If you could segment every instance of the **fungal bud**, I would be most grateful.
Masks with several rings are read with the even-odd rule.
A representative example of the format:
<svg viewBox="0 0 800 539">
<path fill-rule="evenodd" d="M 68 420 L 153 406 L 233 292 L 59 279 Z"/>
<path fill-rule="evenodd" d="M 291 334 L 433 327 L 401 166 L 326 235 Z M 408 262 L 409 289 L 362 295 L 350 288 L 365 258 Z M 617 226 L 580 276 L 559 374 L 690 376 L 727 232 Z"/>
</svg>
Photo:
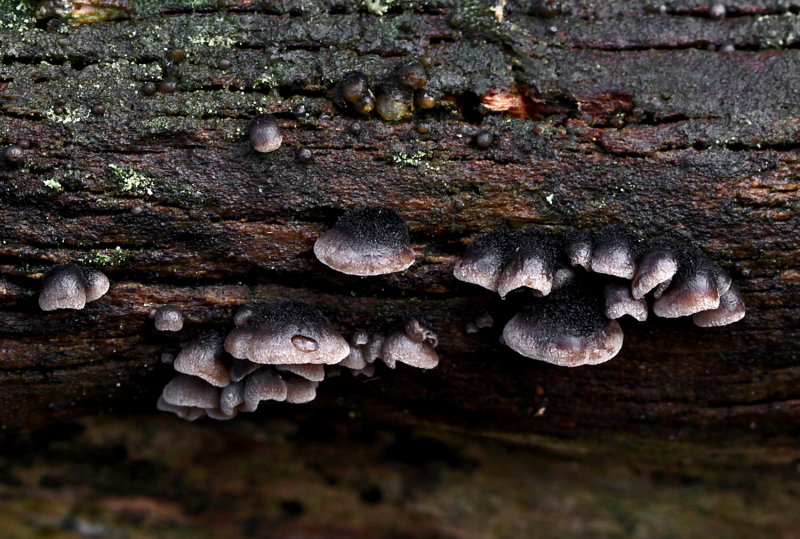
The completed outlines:
<svg viewBox="0 0 800 539">
<path fill-rule="evenodd" d="M 483 149 L 490 147 L 493 143 L 495 138 L 492 133 L 486 130 L 481 130 L 476 133 L 474 140 L 476 147 Z"/>
<path fill-rule="evenodd" d="M 745 307 L 744 300 L 737 285 L 734 282 L 725 293 L 720 298 L 720 303 L 718 308 L 711 310 L 698 312 L 693 315 L 693 321 L 697 326 L 704 327 L 713 327 L 727 325 L 740 320 L 745 316 Z"/>
<path fill-rule="evenodd" d="M 375 106 L 375 99 L 371 95 L 367 95 L 357 101 L 353 106 L 354 110 L 360 114 L 365 115 L 369 114 L 374 110 Z"/>
<path fill-rule="evenodd" d="M 39 297 L 39 305 L 42 310 L 47 311 L 58 309 L 83 309 L 86 303 L 98 299 L 108 291 L 110 285 L 106 276 L 98 270 L 82 267 L 76 264 L 69 263 L 56 266 L 47 272 L 44 277 Z"/>
<path fill-rule="evenodd" d="M 495 231 L 483 235 L 475 239 L 467 248 L 464 254 L 454 266 L 454 275 L 456 279 L 481 286 L 492 291 L 497 291 L 503 268 L 509 253 L 515 250 L 514 237 L 511 233 L 504 231 Z"/>
<path fill-rule="evenodd" d="M 398 82 L 401 86 L 410 89 L 420 89 L 426 85 L 427 81 L 427 76 L 423 67 L 422 64 L 416 61 L 411 61 L 400 65 L 396 70 L 395 75 Z"/>
<path fill-rule="evenodd" d="M 607 319 L 604 314 L 602 300 L 596 292 L 583 283 L 573 283 L 545 297 L 532 299 L 530 304 L 508 322 L 503 331 L 503 339 L 505 344 L 523 356 L 561 366 L 572 367 L 605 362 L 614 357 L 622 347 L 623 333 L 617 321 Z"/>
<path fill-rule="evenodd" d="M 317 310 L 308 304 L 297 301 L 276 301 L 253 307 L 253 311 L 249 317 L 229 333 L 225 341 L 225 350 L 236 358 L 249 360 L 254 363 L 265 364 L 334 364 L 345 358 L 349 352 L 349 346 L 343 337 L 335 331 L 328 320 Z"/>
<path fill-rule="evenodd" d="M 422 324 L 417 318 L 408 318 L 404 324 L 404 331 L 411 340 L 418 343 L 426 342 L 435 348 L 438 344 L 438 335 L 431 329 Z"/>
<path fill-rule="evenodd" d="M 159 331 L 169 331 L 173 332 L 180 331 L 183 326 L 183 316 L 180 310 L 174 306 L 165 306 L 157 309 L 152 312 L 152 317 L 154 320 L 154 326 Z"/>
<path fill-rule="evenodd" d="M 639 240 L 625 228 L 617 226 L 609 226 L 594 237 L 591 261 L 591 271 L 614 276 L 630 280 L 634 277 L 636 269 L 636 263 L 639 247 Z"/>
<path fill-rule="evenodd" d="M 632 296 L 630 287 L 627 282 L 621 281 L 614 281 L 606 284 L 605 289 L 605 315 L 610 319 L 618 319 L 625 315 L 629 315 L 642 323 L 647 319 L 648 311 L 648 306 L 646 300 L 642 298 L 637 299 Z"/>
<path fill-rule="evenodd" d="M 162 392 L 162 397 L 166 403 L 174 406 L 191 407 L 206 409 L 216 408 L 219 404 L 220 390 L 200 379 L 189 375 L 179 375 L 171 380 L 164 388 Z"/>
<path fill-rule="evenodd" d="M 379 115 L 386 120 L 391 121 L 398 121 L 407 118 L 411 113 L 411 93 L 405 88 L 399 85 L 390 83 L 385 83 L 380 87 L 375 103 L 375 108 Z"/>
<path fill-rule="evenodd" d="M 563 239 L 564 253 L 572 267 L 578 266 L 582 267 L 587 271 L 591 269 L 592 243 L 591 236 L 588 232 L 581 230 L 574 230 L 567 233 Z"/>
<path fill-rule="evenodd" d="M 267 114 L 255 116 L 251 122 L 249 128 L 249 135 L 252 148 L 256 151 L 262 153 L 268 153 L 276 150 L 281 146 L 282 140 L 282 136 L 277 121 L 274 116 Z"/>
<path fill-rule="evenodd" d="M 368 206 L 349 211 L 338 219 L 334 227 L 322 234 L 314 246 L 314 253 L 321 262 L 333 269 L 349 275 L 367 276 L 384 274 L 402 271 L 413 265 L 415 254 L 410 245 L 409 235 L 405 222 L 394 210 L 388 208 Z"/>
<path fill-rule="evenodd" d="M 181 351 L 174 360 L 174 367 L 176 371 L 203 379 L 210 384 L 217 387 L 227 386 L 231 381 L 230 372 L 223 358 L 224 348 L 223 349 L 224 336 L 222 332 L 215 331 L 207 333 L 190 341 Z"/>
<path fill-rule="evenodd" d="M 342 97 L 347 101 L 351 103 L 355 103 L 365 97 L 370 95 L 369 82 L 365 74 L 359 71 L 354 71 L 345 75 L 341 82 L 341 87 Z"/>
<path fill-rule="evenodd" d="M 431 369 L 438 365 L 439 358 L 434 350 L 433 345 L 426 341 L 422 342 L 418 342 L 409 337 L 404 331 L 395 331 L 388 336 L 384 341 L 381 353 L 381 357 L 388 367 L 393 368 L 397 361 L 403 363 L 422 369 Z"/>
<path fill-rule="evenodd" d="M 19 145 L 14 144 L 7 147 L 3 152 L 3 157 L 9 164 L 16 165 L 20 164 L 24 159 L 24 153 L 23 148 Z"/>
<path fill-rule="evenodd" d="M 535 296 L 545 296 L 549 294 L 553 286 L 554 271 L 556 266 L 557 252 L 553 238 L 547 233 L 531 229 L 527 229 L 516 234 L 516 249 L 510 257 L 503 270 L 498 282 L 497 291 L 501 297 L 505 297 L 510 291 L 523 287 L 530 288 Z"/>
<path fill-rule="evenodd" d="M 268 400 L 285 401 L 287 396 L 287 386 L 284 380 L 277 374 L 269 370 L 262 369 L 252 374 L 245 380 L 243 393 L 244 401 L 243 411 L 252 412 L 256 410 L 260 401 Z"/>
<path fill-rule="evenodd" d="M 315 381 L 310 381 L 303 378 L 293 377 L 286 380 L 286 402 L 296 404 L 306 403 L 312 401 L 316 398 L 316 389 L 319 384 Z"/>
<path fill-rule="evenodd" d="M 415 102 L 418 108 L 423 109 L 430 109 L 435 107 L 437 103 L 437 99 L 435 94 L 429 91 L 425 90 L 423 91 L 419 91 L 416 95 Z"/>
</svg>

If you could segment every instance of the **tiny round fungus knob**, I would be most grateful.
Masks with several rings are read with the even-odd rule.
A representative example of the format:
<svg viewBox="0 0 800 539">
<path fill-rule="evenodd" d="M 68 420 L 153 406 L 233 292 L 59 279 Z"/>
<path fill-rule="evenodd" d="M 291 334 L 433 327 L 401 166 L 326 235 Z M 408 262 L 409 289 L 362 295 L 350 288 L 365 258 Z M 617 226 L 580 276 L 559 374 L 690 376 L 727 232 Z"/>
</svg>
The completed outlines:
<svg viewBox="0 0 800 539">
<path fill-rule="evenodd" d="M 20 164 L 24 159 L 24 153 L 23 148 L 19 145 L 14 144 L 9 146 L 5 149 L 3 153 L 3 157 L 9 164 L 16 165 Z"/>
<path fill-rule="evenodd" d="M 454 266 L 454 275 L 456 279 L 481 286 L 492 291 L 497 291 L 503 267 L 509 254 L 515 249 L 515 238 L 511 233 L 504 231 L 495 231 L 483 235 L 477 238 L 467 247 L 464 254 Z"/>
<path fill-rule="evenodd" d="M 614 276 L 630 280 L 634 277 L 636 269 L 636 261 L 638 254 L 638 239 L 624 227 L 611 226 L 600 232 L 594 239 L 590 265 L 593 272 Z"/>
<path fill-rule="evenodd" d="M 562 240 L 564 247 L 564 253 L 572 267 L 581 266 L 587 271 L 591 269 L 592 241 L 591 236 L 588 232 L 581 230 L 574 230 L 566 233 Z"/>
<path fill-rule="evenodd" d="M 583 283 L 573 283 L 542 298 L 533 298 L 529 304 L 506 324 L 502 334 L 504 343 L 523 356 L 561 366 L 573 367 L 582 365 L 603 363 L 614 357 L 621 348 L 624 336 L 617 320 L 609 320 L 604 316 L 602 301 L 597 292 Z"/>
<path fill-rule="evenodd" d="M 370 95 L 369 82 L 365 74 L 359 71 L 354 71 L 345 75 L 341 82 L 341 89 L 342 95 L 346 101 L 353 103 L 357 102 L 366 96 Z"/>
<path fill-rule="evenodd" d="M 726 15 L 726 8 L 724 4 L 719 3 L 715 3 L 710 6 L 709 11 L 709 16 L 713 19 L 723 19 Z"/>
<path fill-rule="evenodd" d="M 437 366 L 439 359 L 432 345 L 427 342 L 417 342 L 413 340 L 403 331 L 395 331 L 388 336 L 383 344 L 381 358 L 390 368 L 394 368 L 396 362 L 404 363 L 422 369 L 430 369 Z"/>
<path fill-rule="evenodd" d="M 413 265 L 415 254 L 411 246 L 407 227 L 402 218 L 393 209 L 369 206 L 352 210 L 339 218 L 334 227 L 322 234 L 314 246 L 314 253 L 321 262 L 333 269 L 349 275 L 370 276 L 402 271 Z"/>
<path fill-rule="evenodd" d="M 253 311 L 243 324 L 238 326 L 229 333 L 225 341 L 225 350 L 236 358 L 243 359 L 262 364 L 334 364 L 345 358 L 349 352 L 349 346 L 344 338 L 333 328 L 328 320 L 315 308 L 305 303 L 297 301 L 277 301 L 254 306 Z"/>
<path fill-rule="evenodd" d="M 422 324 L 420 321 L 415 318 L 408 318 L 404 324 L 404 331 L 409 338 L 415 342 L 421 343 L 426 342 L 430 344 L 435 348 L 438 344 L 438 335 L 431 329 Z"/>
<path fill-rule="evenodd" d="M 276 150 L 281 146 L 282 140 L 282 136 L 277 121 L 274 116 L 267 114 L 255 116 L 251 122 L 249 128 L 249 136 L 251 145 L 254 150 L 261 153 L 268 153 Z"/>
<path fill-rule="evenodd" d="M 426 90 L 417 93 L 415 100 L 417 107 L 421 109 L 430 109 L 435 107 L 437 103 L 436 95 L 430 91 Z"/>
<path fill-rule="evenodd" d="M 505 265 L 498 282 L 497 292 L 503 298 L 511 291 L 521 287 L 530 288 L 535 296 L 545 296 L 549 294 L 553 286 L 554 272 L 557 259 L 557 250 L 553 238 L 549 234 L 533 229 L 527 229 L 516 234 L 517 248 Z"/>
<path fill-rule="evenodd" d="M 632 297 L 639 299 L 662 283 L 667 282 L 675 275 L 678 267 L 678 260 L 675 254 L 676 243 L 671 245 L 669 240 L 656 240 L 642 256 L 637 265 L 636 271 L 631 283 Z"/>
<path fill-rule="evenodd" d="M 323 380 L 325 375 L 324 365 L 318 364 L 297 364 L 295 365 L 290 364 L 286 365 L 275 365 L 276 370 L 289 372 L 313 382 L 318 382 Z"/>
<path fill-rule="evenodd" d="M 489 147 L 493 144 L 495 138 L 493 134 L 486 130 L 480 130 L 475 136 L 474 140 L 475 146 L 481 149 L 485 149 Z"/>
<path fill-rule="evenodd" d="M 618 319 L 625 315 L 628 315 L 643 323 L 647 319 L 648 311 L 647 301 L 643 298 L 636 299 L 632 296 L 630 287 L 626 281 L 614 281 L 606 284 L 605 289 L 605 315 L 610 319 Z"/>
<path fill-rule="evenodd" d="M 174 306 L 165 306 L 156 309 L 153 315 L 155 328 L 159 331 L 169 331 L 173 332 L 180 331 L 183 327 L 183 316 L 180 310 Z"/>
<path fill-rule="evenodd" d="M 316 390 L 318 386 L 318 382 L 306 380 L 306 379 L 295 377 L 293 377 L 286 380 L 286 396 L 285 401 L 289 403 L 300 404 L 313 401 L 316 397 Z"/>
<path fill-rule="evenodd" d="M 221 412 L 227 416 L 233 416 L 244 407 L 244 382 L 237 382 L 236 383 L 232 383 L 223 388 L 221 392 L 219 405 Z"/>
<path fill-rule="evenodd" d="M 353 106 L 354 110 L 360 114 L 364 115 L 368 115 L 374 110 L 375 106 L 375 99 L 371 95 L 367 95 L 357 101 Z"/>
<path fill-rule="evenodd" d="M 370 337 L 369 341 L 363 350 L 363 357 L 367 364 L 371 364 L 381 357 L 383 345 L 385 340 L 385 336 L 379 333 L 373 333 Z"/>
<path fill-rule="evenodd" d="M 176 406 L 187 406 L 207 409 L 216 408 L 219 403 L 220 391 L 219 389 L 196 377 L 183 374 L 172 379 L 163 389 L 162 394 L 164 401 L 169 404 Z"/>
<path fill-rule="evenodd" d="M 740 320 L 745 316 L 745 305 L 737 284 L 733 283 L 725 293 L 720 298 L 720 306 L 716 309 L 704 311 L 693 314 L 693 321 L 697 326 L 704 327 L 711 327 L 722 326 L 730 324 Z"/>
<path fill-rule="evenodd" d="M 75 264 L 63 264 L 51 268 L 44 277 L 39 297 L 39 305 L 42 310 L 47 311 L 58 309 L 83 309 L 86 303 L 98 299 L 108 291 L 110 285 L 108 280 L 104 274 L 91 268 L 85 268 Z"/>
<path fill-rule="evenodd" d="M 285 401 L 287 394 L 287 386 L 284 380 L 276 373 L 268 369 L 262 369 L 251 375 L 244 381 L 244 411 L 251 412 L 256 410 L 260 401 L 270 400 L 281 401 Z"/>
<path fill-rule="evenodd" d="M 399 121 L 411 115 L 411 101 L 412 95 L 408 90 L 396 84 L 387 83 L 381 87 L 375 101 L 375 108 L 379 115 L 386 120 L 391 121 Z"/>
<path fill-rule="evenodd" d="M 396 79 L 400 85 L 408 89 L 421 89 L 427 84 L 427 76 L 423 67 L 422 64 L 416 61 L 412 61 L 400 65 L 395 72 Z"/>
<path fill-rule="evenodd" d="M 194 339 L 185 346 L 174 360 L 174 367 L 176 371 L 201 378 L 213 386 L 220 387 L 227 386 L 231 381 L 229 369 L 223 359 L 224 353 L 223 345 L 224 337 L 223 332 L 210 332 Z"/>
</svg>

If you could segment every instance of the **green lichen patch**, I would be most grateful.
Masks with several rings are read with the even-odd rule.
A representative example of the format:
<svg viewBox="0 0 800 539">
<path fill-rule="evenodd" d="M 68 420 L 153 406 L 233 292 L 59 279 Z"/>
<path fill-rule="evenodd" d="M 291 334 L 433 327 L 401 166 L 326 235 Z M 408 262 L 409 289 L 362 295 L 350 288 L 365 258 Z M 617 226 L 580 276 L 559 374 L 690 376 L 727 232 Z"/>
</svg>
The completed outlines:
<svg viewBox="0 0 800 539">
<path fill-rule="evenodd" d="M 123 192 L 128 192 L 145 193 L 149 195 L 153 195 L 152 184 L 152 179 L 141 173 L 128 168 L 111 164 L 108 167 L 112 178 Z"/>
<path fill-rule="evenodd" d="M 124 249 L 120 246 L 117 246 L 113 249 L 103 249 L 93 250 L 86 256 L 80 259 L 80 263 L 87 265 L 105 267 L 120 265 L 129 255 L 128 249 Z"/>
</svg>

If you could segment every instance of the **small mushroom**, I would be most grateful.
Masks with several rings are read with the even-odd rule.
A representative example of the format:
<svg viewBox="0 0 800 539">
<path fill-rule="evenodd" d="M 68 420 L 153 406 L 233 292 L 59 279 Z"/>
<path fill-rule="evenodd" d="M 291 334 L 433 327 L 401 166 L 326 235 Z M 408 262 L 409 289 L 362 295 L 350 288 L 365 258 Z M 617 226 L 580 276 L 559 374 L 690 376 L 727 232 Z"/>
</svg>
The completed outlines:
<svg viewBox="0 0 800 539">
<path fill-rule="evenodd" d="M 316 398 L 316 390 L 319 384 L 315 381 L 311 381 L 303 378 L 296 377 L 292 377 L 286 380 L 286 402 L 296 404 L 306 403 L 312 401 Z"/>
<path fill-rule="evenodd" d="M 245 322 L 230 332 L 225 341 L 225 350 L 236 358 L 249 360 L 254 363 L 294 365 L 301 364 L 334 364 L 339 362 L 349 354 L 349 347 L 344 338 L 333 328 L 328 320 L 315 308 L 305 303 L 297 301 L 276 301 L 248 308 L 254 311 L 247 317 L 236 317 Z"/>
<path fill-rule="evenodd" d="M 727 292 L 731 285 L 731 279 L 723 269 L 700 250 L 684 246 L 678 254 L 678 268 L 668 287 L 653 303 L 653 312 L 658 316 L 668 318 L 687 316 L 704 311 L 717 309 L 720 304 L 720 296 Z"/>
<path fill-rule="evenodd" d="M 402 271 L 413 265 L 415 254 L 411 247 L 407 226 L 401 217 L 393 209 L 370 206 L 351 210 L 339 218 L 334 227 L 322 234 L 314 246 L 314 253 L 322 263 L 345 274 L 363 276 L 378 275 Z"/>
<path fill-rule="evenodd" d="M 375 109 L 382 118 L 389 121 L 398 121 L 406 118 L 411 115 L 412 101 L 412 93 L 404 87 L 392 81 L 386 81 L 377 91 L 377 96 L 375 100 Z"/>
<path fill-rule="evenodd" d="M 639 249 L 639 240 L 628 229 L 618 226 L 609 226 L 594 237 L 590 266 L 593 272 L 614 276 L 630 280 L 634 277 L 636 269 L 636 261 Z"/>
<path fill-rule="evenodd" d="M 287 386 L 284 380 L 276 373 L 268 369 L 262 369 L 252 374 L 245 380 L 243 393 L 244 401 L 244 406 L 243 411 L 252 412 L 257 409 L 259 402 L 267 400 L 285 401 L 287 396 Z"/>
<path fill-rule="evenodd" d="M 605 315 L 610 319 L 618 319 L 625 315 L 628 315 L 643 323 L 647 319 L 648 311 L 648 305 L 644 298 L 635 299 L 631 293 L 631 289 L 628 283 L 623 281 L 614 281 L 606 284 L 605 289 Z"/>
<path fill-rule="evenodd" d="M 227 386 L 231 381 L 230 373 L 228 367 L 223 359 L 224 351 L 224 336 L 222 332 L 215 331 L 204 334 L 190 341 L 181 351 L 174 360 L 174 367 L 176 371 L 201 378 L 212 385 L 218 387 Z"/>
<path fill-rule="evenodd" d="M 251 145 L 254 150 L 261 153 L 268 153 L 276 150 L 281 146 L 282 140 L 282 136 L 277 121 L 274 116 L 267 114 L 255 116 L 251 122 L 249 128 L 249 136 Z"/>
<path fill-rule="evenodd" d="M 179 406 L 170 404 L 165 401 L 162 394 L 157 401 L 157 410 L 174 413 L 183 419 L 190 421 L 194 421 L 206 415 L 206 409 L 188 406 Z"/>
<path fill-rule="evenodd" d="M 98 299 L 108 291 L 110 285 L 106 276 L 98 270 L 82 267 L 76 264 L 69 263 L 56 266 L 47 272 L 43 280 L 39 298 L 39 305 L 42 310 L 47 311 L 58 309 L 83 309 L 86 303 Z"/>
<path fill-rule="evenodd" d="M 503 268 L 510 253 L 513 253 L 516 246 L 514 234 L 506 231 L 495 231 L 483 235 L 475 239 L 467 248 L 464 254 L 454 266 L 454 275 L 456 279 L 481 286 L 492 291 L 497 292 Z"/>
<path fill-rule="evenodd" d="M 693 314 L 693 321 L 697 326 L 704 327 L 713 327 L 727 325 L 740 320 L 745 316 L 745 306 L 743 298 L 736 283 L 732 283 L 728 289 L 720 298 L 720 305 L 715 309 L 700 312 Z"/>
<path fill-rule="evenodd" d="M 587 271 L 591 269 L 592 246 L 591 236 L 588 232 L 581 230 L 573 230 L 564 235 L 562 239 L 564 254 L 572 267 L 578 266 L 582 267 Z"/>
<path fill-rule="evenodd" d="M 220 390 L 197 377 L 181 374 L 170 381 L 162 390 L 162 396 L 165 402 L 173 406 L 192 407 L 207 409 L 216 408 L 219 404 Z"/>
<path fill-rule="evenodd" d="M 381 353 L 381 358 L 390 368 L 394 368 L 396 362 L 404 363 L 422 369 L 431 369 L 438 365 L 439 359 L 432 345 L 426 341 L 422 342 L 418 342 L 409 337 L 404 331 L 395 331 L 388 336 L 384 341 Z"/>
<path fill-rule="evenodd" d="M 572 367 L 605 362 L 614 357 L 621 348 L 624 336 L 617 320 L 608 320 L 603 313 L 602 299 L 596 291 L 586 284 L 575 282 L 542 298 L 532 298 L 530 303 L 507 323 L 503 331 L 503 340 L 505 344 L 523 356 L 561 366 Z"/>
<path fill-rule="evenodd" d="M 553 286 L 554 274 L 556 267 L 557 251 L 553 237 L 547 233 L 530 228 L 516 234 L 516 248 L 505 265 L 498 282 L 497 292 L 503 299 L 510 291 L 523 287 L 531 289 L 532 293 L 537 296 L 545 296 L 549 294 Z"/>
<path fill-rule="evenodd" d="M 180 310 L 174 306 L 168 305 L 154 310 L 151 312 L 151 316 L 154 320 L 154 325 L 157 331 L 168 331 L 173 332 L 180 331 L 183 326 L 183 316 Z"/>
<path fill-rule="evenodd" d="M 324 365 L 318 364 L 301 364 L 295 365 L 289 364 L 287 365 L 275 365 L 276 370 L 289 372 L 312 382 L 319 382 L 323 380 L 325 375 L 325 370 Z"/>
<path fill-rule="evenodd" d="M 678 246 L 670 239 L 658 239 L 650 244 L 648 249 L 640 258 L 631 284 L 632 296 L 638 300 L 659 285 L 670 280 L 677 273 L 678 263 L 676 252 Z"/>
<path fill-rule="evenodd" d="M 244 390 L 245 384 L 242 382 L 236 382 L 230 384 L 222 389 L 220 396 L 220 400 L 219 405 L 221 412 L 227 416 L 233 416 L 244 407 Z"/>
</svg>

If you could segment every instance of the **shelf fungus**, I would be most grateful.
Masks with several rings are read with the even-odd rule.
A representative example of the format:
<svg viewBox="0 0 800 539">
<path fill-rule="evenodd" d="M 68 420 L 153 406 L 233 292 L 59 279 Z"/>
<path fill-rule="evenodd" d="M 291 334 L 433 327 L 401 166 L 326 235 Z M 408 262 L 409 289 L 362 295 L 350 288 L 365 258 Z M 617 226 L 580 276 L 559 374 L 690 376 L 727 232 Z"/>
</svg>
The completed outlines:
<svg viewBox="0 0 800 539">
<path fill-rule="evenodd" d="M 378 275 L 402 271 L 411 266 L 415 258 L 415 254 L 410 244 L 408 229 L 402 217 L 390 208 L 371 206 L 351 210 L 340 217 L 334 227 L 322 234 L 314 244 L 314 253 L 321 262 L 335 270 L 349 275 L 366 276 Z"/>
<path fill-rule="evenodd" d="M 98 270 L 81 266 L 71 263 L 56 266 L 48 271 L 44 276 L 38 302 L 41 309 L 45 311 L 50 311 L 58 309 L 83 309 L 86 303 L 97 300 L 107 292 L 110 285 L 106 276 Z"/>
<path fill-rule="evenodd" d="M 475 239 L 455 266 L 454 275 L 457 279 L 479 285 L 496 292 L 504 298 L 513 292 L 518 299 L 527 294 L 526 306 L 507 323 L 503 331 L 503 342 L 522 355 L 558 365 L 571 366 L 601 363 L 614 357 L 620 350 L 623 338 L 621 326 L 615 320 L 627 315 L 641 322 L 647 319 L 650 305 L 655 316 L 669 318 L 692 316 L 695 324 L 702 327 L 726 325 L 740 320 L 745 314 L 744 300 L 737 286 L 723 269 L 700 250 L 668 236 L 645 241 L 626 228 L 614 226 L 595 234 L 582 231 L 571 231 L 559 237 L 534 229 L 489 232 Z M 473 322 L 466 330 L 471 333 L 478 330 Z"/>
</svg>

